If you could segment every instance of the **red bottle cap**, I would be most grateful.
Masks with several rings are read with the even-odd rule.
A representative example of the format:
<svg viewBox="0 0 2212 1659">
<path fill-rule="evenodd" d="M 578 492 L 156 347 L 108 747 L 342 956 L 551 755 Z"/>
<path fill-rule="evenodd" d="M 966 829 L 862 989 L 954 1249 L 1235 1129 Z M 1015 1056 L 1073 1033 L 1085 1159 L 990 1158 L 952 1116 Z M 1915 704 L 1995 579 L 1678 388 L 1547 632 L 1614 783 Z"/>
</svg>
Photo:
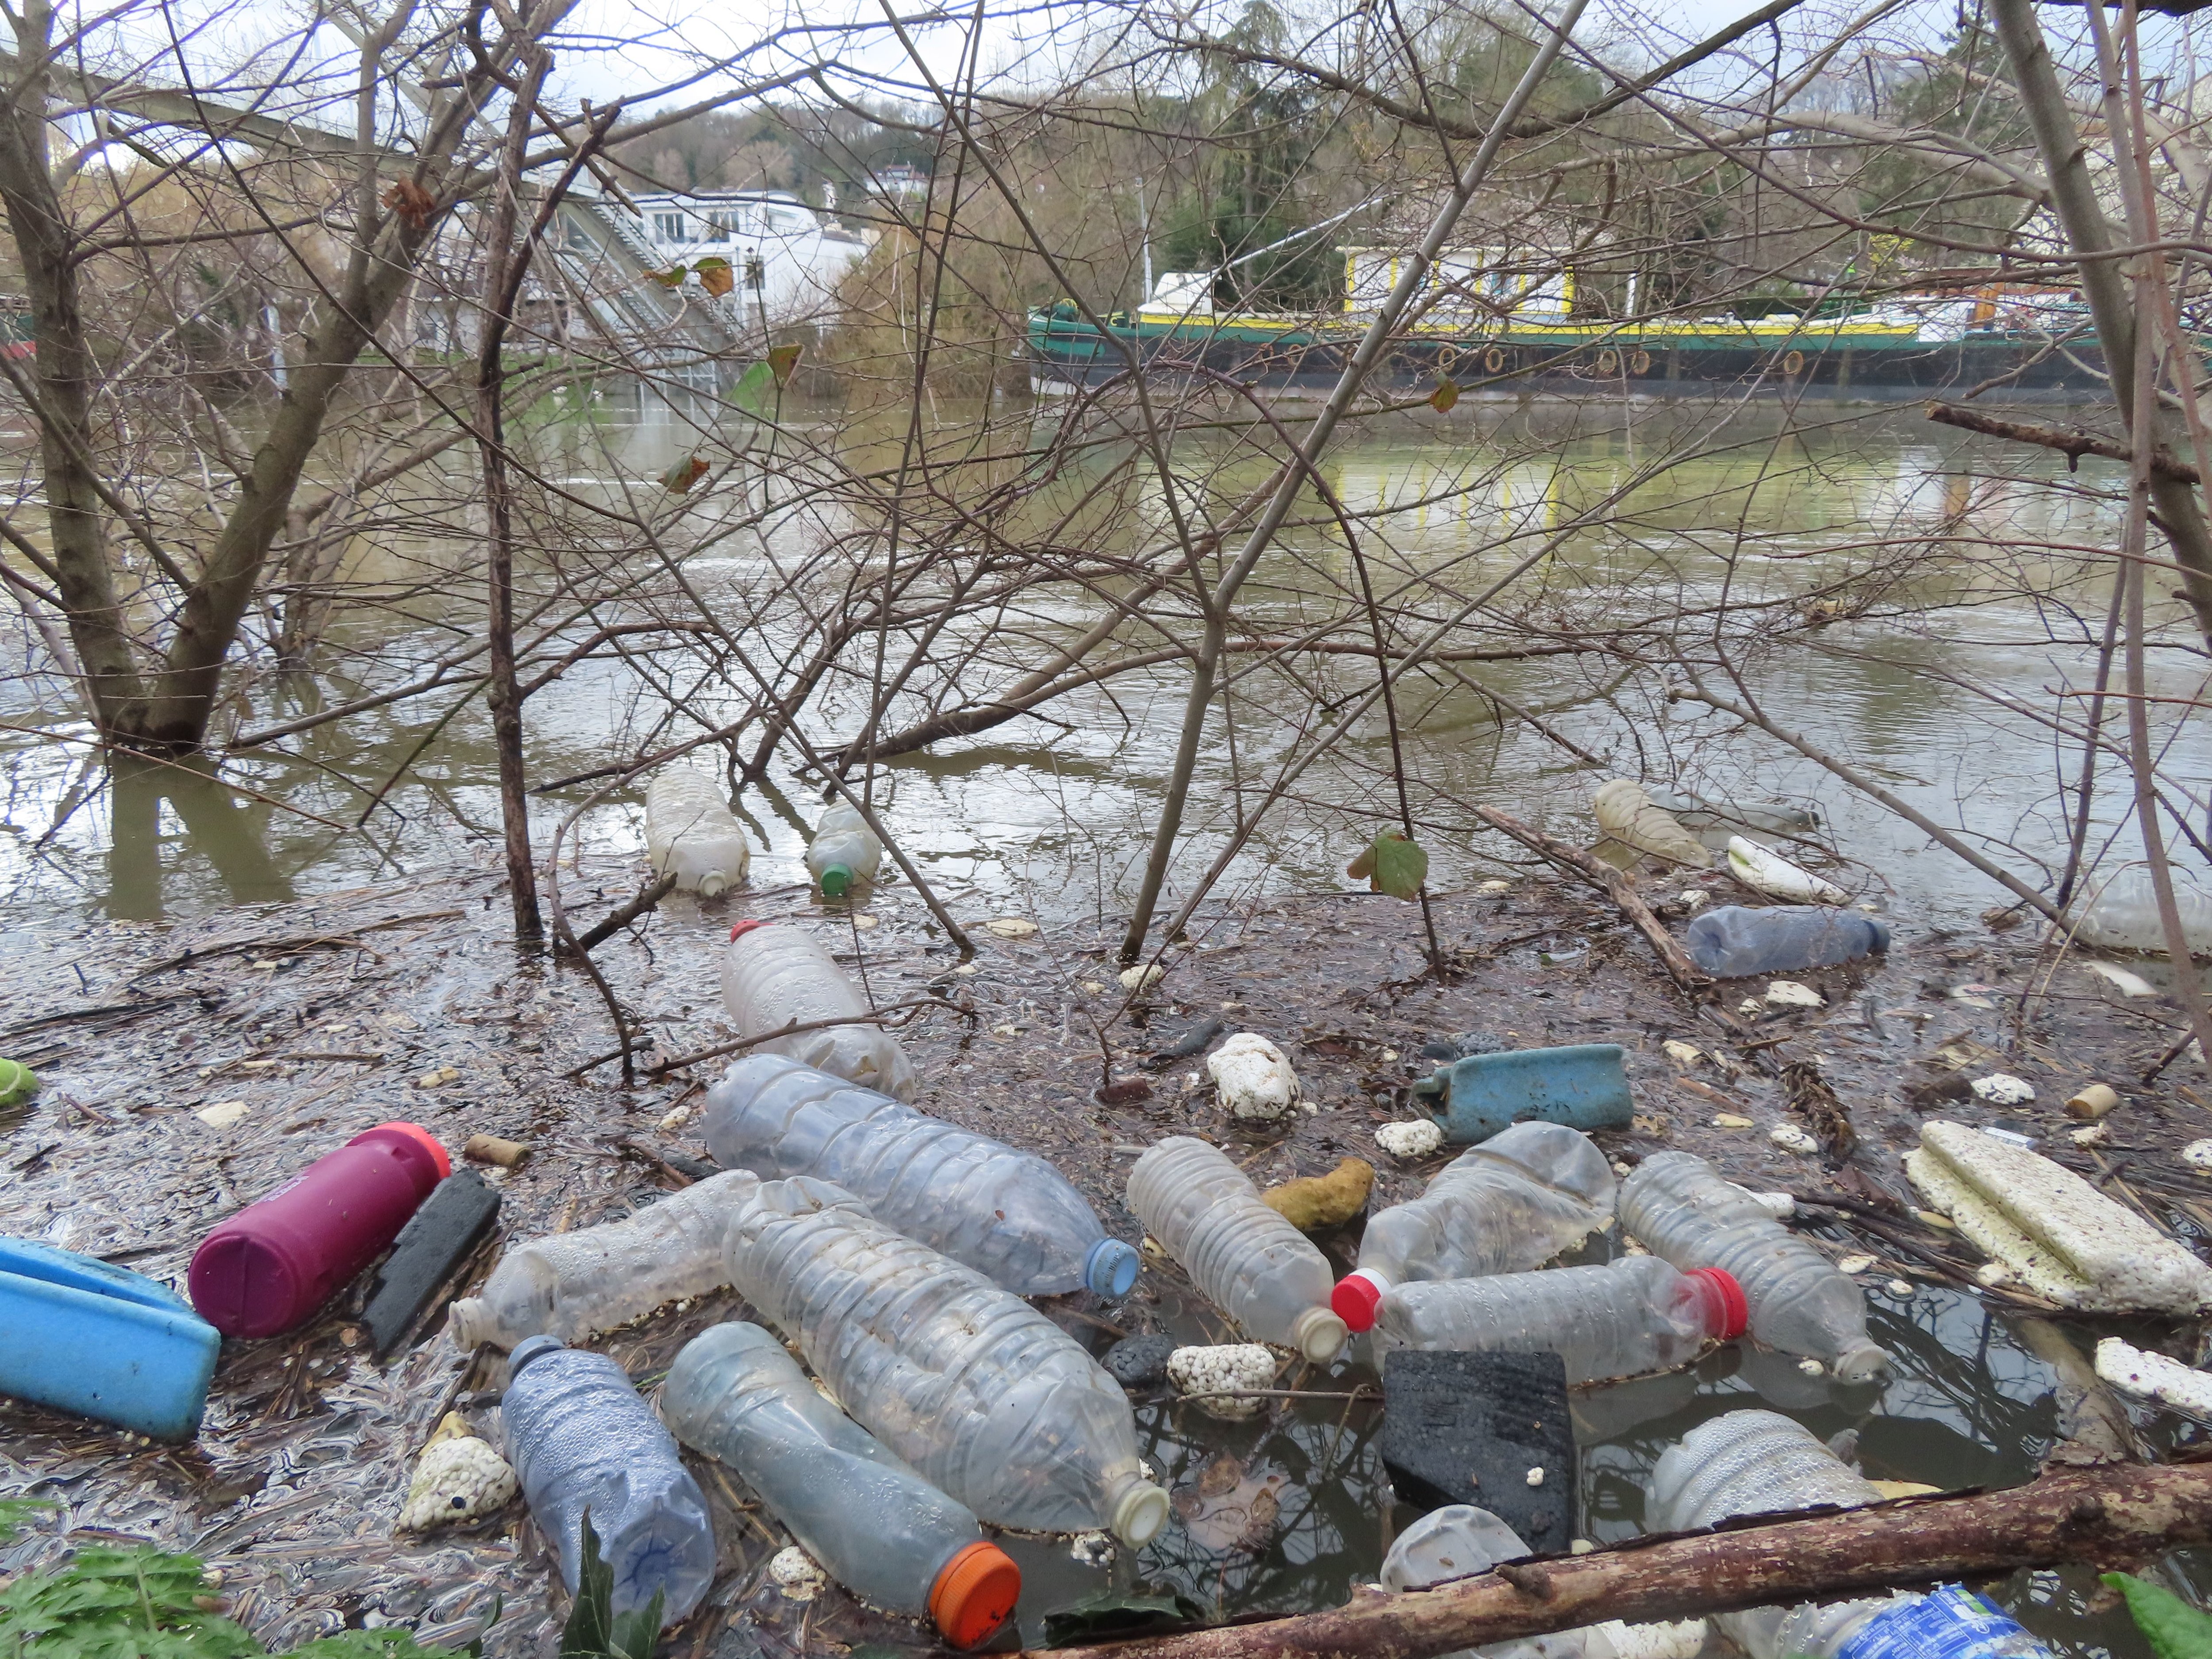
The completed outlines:
<svg viewBox="0 0 2212 1659">
<path fill-rule="evenodd" d="M 955 1649 L 973 1649 L 989 1638 L 1012 1614 L 1019 1599 L 1021 1577 L 1018 1565 L 994 1543 L 979 1540 L 957 1552 L 939 1573 L 929 1598 L 929 1615 L 947 1640 Z"/>
<path fill-rule="evenodd" d="M 738 922 L 732 928 L 729 939 L 733 942 L 746 933 L 770 924 L 763 920 L 744 920 Z"/>
<path fill-rule="evenodd" d="M 1684 1276 L 1699 1284 L 1706 1293 L 1704 1297 L 1708 1333 L 1721 1341 L 1730 1340 L 1742 1335 L 1747 1326 L 1748 1310 L 1747 1297 L 1735 1278 L 1725 1271 L 1716 1268 L 1690 1269 Z"/>
<path fill-rule="evenodd" d="M 1331 1309 L 1344 1322 L 1348 1330 L 1355 1334 L 1364 1333 L 1373 1328 L 1383 1289 L 1364 1273 L 1355 1272 L 1338 1282 L 1332 1293 Z"/>
<path fill-rule="evenodd" d="M 396 1131 L 425 1148 L 432 1157 L 439 1180 L 442 1181 L 451 1174 L 451 1157 L 441 1142 L 422 1126 L 408 1121 L 394 1121 L 378 1125 L 354 1139 L 358 1141 L 380 1131 Z"/>
</svg>

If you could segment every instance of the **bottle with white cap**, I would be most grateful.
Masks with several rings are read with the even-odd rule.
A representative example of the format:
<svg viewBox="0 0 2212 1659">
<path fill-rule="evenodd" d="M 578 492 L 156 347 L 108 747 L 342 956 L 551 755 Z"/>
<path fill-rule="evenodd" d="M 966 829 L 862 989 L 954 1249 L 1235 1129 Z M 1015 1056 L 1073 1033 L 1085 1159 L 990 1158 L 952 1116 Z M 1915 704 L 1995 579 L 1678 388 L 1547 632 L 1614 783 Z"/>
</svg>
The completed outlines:
<svg viewBox="0 0 2212 1659">
<path fill-rule="evenodd" d="M 1867 1333 L 1865 1301 L 1858 1285 L 1814 1246 L 1791 1234 L 1747 1193 L 1729 1182 L 1703 1159 L 1687 1152 L 1668 1152 L 1646 1158 L 1622 1184 L 1618 1202 L 1622 1225 L 1650 1250 L 1680 1268 L 1718 1267 L 1735 1277 L 1749 1304 L 1749 1335 L 1768 1346 L 1820 1359 L 1844 1382 L 1865 1381 L 1887 1368 L 1889 1358 Z"/>
<path fill-rule="evenodd" d="M 799 1346 L 815 1374 L 857 1421 L 909 1465 L 988 1524 L 1033 1532 L 1079 1532 L 1106 1527 L 1132 1547 L 1147 1543 L 1165 1526 L 1168 1494 L 1145 1477 L 1132 1409 L 1124 1390 L 1058 1325 L 981 1274 L 877 1221 L 858 1198 L 827 1182 L 802 1177 L 767 1182 L 732 1224 L 726 1249 L 732 1286 Z"/>
<path fill-rule="evenodd" d="M 918 1618 L 929 1617 L 955 1649 L 973 1649 L 996 1632 L 1015 1609 L 1022 1583 L 1018 1567 L 996 1544 L 985 1540 L 975 1514 L 932 1485 L 824 1398 L 776 1339 L 757 1325 L 732 1322 L 714 1326 L 690 1341 L 677 1357 L 660 1392 L 660 1417 L 684 1445 L 730 1466 L 805 1550 L 836 1579 L 866 1603 Z"/>
<path fill-rule="evenodd" d="M 1556 1352 L 1563 1357 L 1570 1385 L 1628 1377 L 1674 1369 L 1693 1360 L 1709 1342 L 1731 1340 L 1744 1331 L 1747 1310 L 1741 1289 L 1727 1273 L 1711 1267 L 1681 1273 L 1657 1257 L 1643 1255 L 1605 1264 L 1472 1279 L 1429 1280 L 1394 1286 L 1381 1297 L 1373 1335 L 1377 1355 L 1399 1348 L 1501 1352 Z"/>
<path fill-rule="evenodd" d="M 1263 1203 L 1251 1181 L 1218 1148 L 1193 1137 L 1173 1137 L 1154 1145 L 1138 1159 L 1128 1179 L 1127 1204 L 1158 1243 L 1184 1267 L 1198 1287 L 1254 1340 L 1294 1348 L 1313 1364 L 1327 1364 L 1339 1356 L 1346 1340 L 1346 1324 L 1329 1306 L 1333 1275 L 1327 1257 L 1289 1221 Z"/>
<path fill-rule="evenodd" d="M 1420 1198 L 1382 1210 L 1370 1219 L 1361 1239 L 1358 1268 L 1335 1285 L 1331 1305 L 1352 1331 L 1363 1333 L 1374 1324 L 1378 1301 L 1392 1286 L 1416 1280 L 1480 1278 L 1534 1269 L 1606 1225 L 1613 1212 L 1616 1184 L 1608 1160 L 1587 1135 L 1560 1122 L 1526 1121 L 1512 1125 L 1455 1160 L 1431 1181 Z"/>
<path fill-rule="evenodd" d="M 752 1052 L 780 1054 L 903 1101 L 912 1098 L 918 1084 L 911 1061 L 892 1034 L 863 1018 L 872 1013 L 868 1000 L 823 945 L 801 927 L 748 919 L 734 925 L 721 961 L 720 984 L 726 1009 L 743 1037 L 769 1037 Z M 770 1035 L 791 1025 L 815 1027 L 781 1037 Z"/>
<path fill-rule="evenodd" d="M 805 860 L 823 896 L 834 898 L 848 896 L 854 888 L 874 882 L 883 857 L 883 846 L 857 808 L 841 799 L 828 805 L 820 817 Z"/>
<path fill-rule="evenodd" d="M 861 1199 L 877 1219 L 990 1277 L 1000 1287 L 1019 1296 L 1060 1295 L 1085 1288 L 1108 1298 L 1129 1292 L 1142 1261 L 1133 1245 L 1108 1237 L 1092 1206 L 1050 1163 L 782 1055 L 753 1054 L 735 1061 L 708 1096 L 700 1133 L 720 1164 L 771 1179 L 808 1175 L 836 1183 Z"/>
<path fill-rule="evenodd" d="M 649 861 L 657 874 L 676 874 L 678 889 L 712 898 L 744 883 L 749 866 L 750 848 L 718 783 L 707 775 L 688 768 L 672 767 L 655 774 L 646 793 Z"/>
</svg>

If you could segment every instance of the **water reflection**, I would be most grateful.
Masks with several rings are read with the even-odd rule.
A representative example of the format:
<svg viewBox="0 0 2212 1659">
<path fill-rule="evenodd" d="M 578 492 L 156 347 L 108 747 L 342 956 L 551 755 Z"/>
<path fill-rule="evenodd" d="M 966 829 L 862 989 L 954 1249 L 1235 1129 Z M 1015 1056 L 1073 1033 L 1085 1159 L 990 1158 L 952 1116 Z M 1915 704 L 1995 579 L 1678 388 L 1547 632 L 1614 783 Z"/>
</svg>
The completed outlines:
<svg viewBox="0 0 2212 1659">
<path fill-rule="evenodd" d="M 182 839 L 212 866 L 229 903 L 242 905 L 287 902 L 297 896 L 293 879 L 279 868 L 270 851 L 267 836 L 274 804 L 242 798 L 219 778 L 211 762 L 169 763 L 124 758 L 108 769 L 109 838 L 106 853 L 107 887 L 104 907 L 110 916 L 133 921 L 159 920 L 165 915 L 163 844 Z M 164 811 L 181 826 L 181 836 L 164 833 Z"/>
</svg>

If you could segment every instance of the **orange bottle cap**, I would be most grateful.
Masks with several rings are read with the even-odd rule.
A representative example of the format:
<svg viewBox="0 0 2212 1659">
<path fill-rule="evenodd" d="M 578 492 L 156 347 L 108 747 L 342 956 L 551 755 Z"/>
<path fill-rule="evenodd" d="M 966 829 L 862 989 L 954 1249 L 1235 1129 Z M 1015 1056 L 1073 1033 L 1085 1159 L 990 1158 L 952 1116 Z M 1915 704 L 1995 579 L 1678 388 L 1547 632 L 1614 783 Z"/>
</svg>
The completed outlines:
<svg viewBox="0 0 2212 1659">
<path fill-rule="evenodd" d="M 947 1641 L 956 1649 L 973 1649 L 990 1638 L 1013 1613 L 1020 1595 L 1021 1577 L 1018 1565 L 995 1544 L 980 1540 L 965 1547 L 951 1559 L 939 1574 L 930 1595 L 929 1614 Z"/>
<path fill-rule="evenodd" d="M 732 927 L 729 938 L 733 942 L 747 933 L 769 924 L 765 920 L 744 920 L 738 922 Z"/>
<path fill-rule="evenodd" d="M 374 1126 L 373 1130 L 390 1130 L 400 1133 L 416 1141 L 431 1153 L 440 1180 L 447 1178 L 452 1172 L 450 1155 L 440 1141 L 424 1126 L 407 1121 L 393 1121 Z"/>
</svg>

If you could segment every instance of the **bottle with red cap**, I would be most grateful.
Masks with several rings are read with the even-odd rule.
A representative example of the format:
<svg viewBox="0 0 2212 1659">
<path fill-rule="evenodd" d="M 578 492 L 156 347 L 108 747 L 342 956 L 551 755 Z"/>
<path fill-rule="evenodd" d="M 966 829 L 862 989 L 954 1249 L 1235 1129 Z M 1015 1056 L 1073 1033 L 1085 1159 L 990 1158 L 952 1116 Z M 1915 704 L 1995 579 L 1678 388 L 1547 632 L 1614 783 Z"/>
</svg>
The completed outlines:
<svg viewBox="0 0 2212 1659">
<path fill-rule="evenodd" d="M 1743 1333 L 1748 1313 L 1743 1292 L 1732 1276 L 1718 1269 L 1679 1270 L 1647 1255 L 1598 1265 L 1473 1279 L 1423 1281 L 1395 1287 L 1381 1297 L 1373 1336 L 1378 1355 L 1396 1349 L 1559 1353 L 1570 1384 L 1599 1382 L 1674 1369 L 1695 1358 L 1709 1342 L 1731 1340 Z"/>
<path fill-rule="evenodd" d="M 278 1334 L 307 1322 L 389 1244 L 434 1188 L 452 1171 L 448 1153 L 427 1128 L 396 1121 L 368 1130 L 212 1230 L 196 1251 L 189 1272 L 189 1293 L 195 1310 L 225 1336 L 259 1338 Z"/>
<path fill-rule="evenodd" d="M 1588 1136 L 1561 1123 L 1528 1121 L 1513 1125 L 1455 1160 L 1431 1180 L 1420 1198 L 1385 1209 L 1370 1220 L 1361 1240 L 1358 1269 L 1337 1284 L 1330 1304 L 1352 1332 L 1365 1332 L 1374 1324 L 1377 1304 L 1391 1287 L 1418 1280 L 1475 1279 L 1535 1269 L 1606 1224 L 1614 1209 L 1615 1183 L 1609 1161 Z"/>
<path fill-rule="evenodd" d="M 731 1322 L 715 1326 L 687 1344 L 672 1367 L 659 1396 L 660 1416 L 682 1443 L 732 1467 L 806 1551 L 842 1584 L 869 1604 L 932 1620 L 954 1649 L 973 1649 L 990 1638 L 1013 1613 L 1022 1586 L 1018 1566 L 996 1545 L 985 1540 L 974 1512 L 941 1492 L 824 1398 L 773 1334 L 754 1324 Z"/>
</svg>

